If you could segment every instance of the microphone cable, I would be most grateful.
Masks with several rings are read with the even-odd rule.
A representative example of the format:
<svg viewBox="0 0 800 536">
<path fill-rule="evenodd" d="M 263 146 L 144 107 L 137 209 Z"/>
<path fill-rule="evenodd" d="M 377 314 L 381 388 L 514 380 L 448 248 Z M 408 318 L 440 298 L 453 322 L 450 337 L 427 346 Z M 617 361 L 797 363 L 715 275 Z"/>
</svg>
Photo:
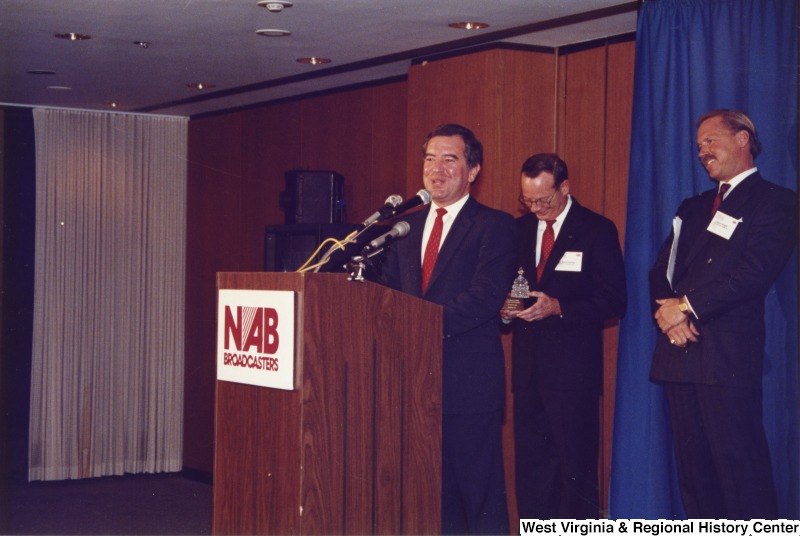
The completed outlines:
<svg viewBox="0 0 800 536">
<path fill-rule="evenodd" d="M 354 242 L 354 237 L 358 234 L 359 230 L 354 230 L 346 237 L 340 241 L 340 240 L 333 238 L 327 238 L 321 242 L 317 248 L 302 266 L 295 271 L 298 273 L 302 273 L 313 270 L 317 270 L 328 262 L 332 254 L 333 253 L 338 250 L 342 250 L 349 244 Z M 309 264 L 317 257 L 325 244 L 333 244 L 324 258 L 320 259 L 316 264 Z"/>
</svg>

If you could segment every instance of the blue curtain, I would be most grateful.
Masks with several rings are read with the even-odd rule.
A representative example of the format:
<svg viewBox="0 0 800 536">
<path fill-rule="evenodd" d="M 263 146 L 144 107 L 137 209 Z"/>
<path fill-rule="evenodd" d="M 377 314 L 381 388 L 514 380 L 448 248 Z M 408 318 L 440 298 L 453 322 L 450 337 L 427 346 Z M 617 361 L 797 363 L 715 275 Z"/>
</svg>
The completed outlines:
<svg viewBox="0 0 800 536">
<path fill-rule="evenodd" d="M 648 272 L 669 232 L 673 215 L 681 200 L 714 186 L 696 157 L 696 117 L 715 108 L 736 108 L 746 111 L 754 121 L 765 148 L 755 163 L 766 179 L 797 190 L 798 74 L 797 0 L 652 0 L 642 3 L 637 32 L 632 133 L 625 249 L 629 303 L 627 317 L 621 322 L 614 437 L 609 504 L 611 518 L 675 519 L 684 517 L 676 479 L 667 411 L 661 388 L 647 380 L 657 332 L 649 307 Z M 798 427 L 797 262 L 796 253 L 767 298 L 767 347 L 763 382 L 765 425 L 772 453 L 781 517 L 797 519 L 800 512 L 800 484 Z"/>
</svg>

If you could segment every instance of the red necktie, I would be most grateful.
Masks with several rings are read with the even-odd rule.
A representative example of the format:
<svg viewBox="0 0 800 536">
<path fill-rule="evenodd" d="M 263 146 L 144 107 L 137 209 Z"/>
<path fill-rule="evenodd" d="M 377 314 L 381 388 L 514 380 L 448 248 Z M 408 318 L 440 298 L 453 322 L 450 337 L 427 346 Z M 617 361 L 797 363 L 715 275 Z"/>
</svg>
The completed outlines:
<svg viewBox="0 0 800 536">
<path fill-rule="evenodd" d="M 728 190 L 730 188 L 730 184 L 724 183 L 720 185 L 717 195 L 714 200 L 711 214 L 714 215 L 718 209 L 722 202 L 725 194 Z"/>
<path fill-rule="evenodd" d="M 555 239 L 553 225 L 556 220 L 548 220 L 546 223 L 546 228 L 543 234 L 541 247 L 540 258 L 537 268 L 537 281 L 541 281 L 543 271 L 554 244 Z"/>
<path fill-rule="evenodd" d="M 422 271 L 422 288 L 423 294 L 426 290 L 435 265 L 443 232 L 443 217 L 448 211 L 443 208 L 436 209 L 437 215 L 430 235 L 427 243 L 423 260 Z"/>
</svg>

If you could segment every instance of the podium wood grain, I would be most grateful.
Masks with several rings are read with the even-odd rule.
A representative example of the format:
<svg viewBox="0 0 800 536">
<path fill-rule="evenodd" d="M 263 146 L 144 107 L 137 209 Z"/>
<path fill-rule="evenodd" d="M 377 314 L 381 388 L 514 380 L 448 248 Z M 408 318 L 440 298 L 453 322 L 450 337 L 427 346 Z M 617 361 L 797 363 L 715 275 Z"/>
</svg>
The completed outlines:
<svg viewBox="0 0 800 536">
<path fill-rule="evenodd" d="M 216 381 L 213 525 L 214 534 L 430 534 L 440 532 L 441 409 L 441 307 L 369 282 L 348 282 L 343 274 L 219 273 L 218 289 L 290 290 L 296 292 L 296 390 L 287 391 Z"/>
</svg>

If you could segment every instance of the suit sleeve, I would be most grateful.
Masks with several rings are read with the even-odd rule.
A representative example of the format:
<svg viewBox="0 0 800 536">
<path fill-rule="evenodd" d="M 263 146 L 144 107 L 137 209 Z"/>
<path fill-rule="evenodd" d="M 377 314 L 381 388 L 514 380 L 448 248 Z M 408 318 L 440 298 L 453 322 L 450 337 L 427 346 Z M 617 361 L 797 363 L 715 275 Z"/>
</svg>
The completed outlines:
<svg viewBox="0 0 800 536">
<path fill-rule="evenodd" d="M 667 277 L 667 272 L 672 245 L 675 237 L 673 229 L 664 242 L 654 264 L 649 273 L 650 299 L 651 310 L 654 314 L 659 307 L 655 300 L 676 297 Z M 676 217 L 679 217 L 682 212 L 683 202 L 678 211 Z"/>
<path fill-rule="evenodd" d="M 410 270 L 419 269 L 418 265 L 414 265 L 414 257 L 411 255 L 399 255 L 398 250 L 402 243 L 391 243 L 388 247 L 383 255 L 379 255 L 374 259 L 368 259 L 366 263 L 367 269 L 366 276 L 368 279 L 397 291 L 403 291 L 403 270 L 412 271 Z M 415 225 L 419 225 L 419 223 L 403 219 L 413 229 Z"/>
<path fill-rule="evenodd" d="M 668 280 L 667 276 L 667 272 L 671 246 L 674 239 L 674 235 L 671 231 L 661 249 L 654 264 L 649 273 L 650 294 L 653 312 L 659 307 L 655 304 L 655 300 L 675 297 Z"/>
<path fill-rule="evenodd" d="M 452 337 L 469 331 L 477 327 L 499 318 L 499 312 L 509 292 L 513 279 L 516 250 L 516 226 L 512 217 L 502 213 L 496 213 L 493 217 L 472 229 L 470 233 L 479 233 L 479 247 L 477 258 L 468 260 L 475 263 L 473 267 L 464 266 L 464 272 L 471 272 L 469 284 L 451 300 L 443 304 L 443 323 L 445 337 Z"/>
<path fill-rule="evenodd" d="M 591 243 L 591 253 L 586 257 L 589 262 L 588 273 L 590 279 L 589 292 L 585 295 L 559 299 L 563 319 L 566 325 L 597 324 L 611 318 L 620 318 L 624 316 L 627 306 L 627 297 L 625 273 L 623 259 L 616 228 L 611 221 L 604 218 L 598 221 L 595 227 L 596 233 Z"/>
<path fill-rule="evenodd" d="M 388 287 L 394 290 L 401 291 L 399 264 L 399 259 L 395 252 L 395 248 L 390 246 L 383 257 L 378 257 L 377 260 L 367 260 L 367 278 L 377 283 Z"/>
</svg>

